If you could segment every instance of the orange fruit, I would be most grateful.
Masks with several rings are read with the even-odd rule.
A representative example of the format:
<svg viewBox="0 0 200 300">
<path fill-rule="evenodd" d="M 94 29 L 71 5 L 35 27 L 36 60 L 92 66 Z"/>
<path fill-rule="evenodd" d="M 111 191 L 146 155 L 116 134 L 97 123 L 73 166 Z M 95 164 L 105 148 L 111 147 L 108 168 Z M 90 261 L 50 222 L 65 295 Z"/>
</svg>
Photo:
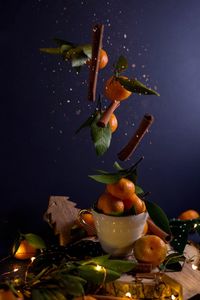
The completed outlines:
<svg viewBox="0 0 200 300">
<path fill-rule="evenodd" d="M 14 256 L 16 258 L 21 260 L 30 259 L 30 258 L 35 256 L 36 255 L 37 249 L 35 248 L 31 245 L 25 240 L 22 240 Z"/>
<path fill-rule="evenodd" d="M 126 178 L 121 178 L 118 182 L 111 184 L 107 184 L 106 188 L 108 192 L 109 193 L 115 197 L 119 198 L 123 200 L 131 198 L 134 195 L 135 191 L 135 187 L 134 183 L 130 180 Z"/>
<path fill-rule="evenodd" d="M 108 57 L 107 52 L 103 49 L 100 50 L 99 65 L 99 69 L 102 69 L 107 65 L 108 61 Z M 86 64 L 90 66 L 91 64 L 91 59 L 87 60 Z"/>
<path fill-rule="evenodd" d="M 80 227 L 84 228 L 89 236 L 90 236 L 94 235 L 95 229 L 94 217 L 93 216 L 91 213 L 86 212 L 84 213 L 83 213 L 81 217 L 83 222 L 82 224 L 79 220 L 76 220 L 76 224 Z"/>
<path fill-rule="evenodd" d="M 105 83 L 104 92 L 106 98 L 112 101 L 121 101 L 127 99 L 132 93 L 124 88 L 120 83 L 115 76 L 111 76 Z M 128 79 L 128 78 L 124 76 L 119 76 L 124 79 Z"/>
<path fill-rule="evenodd" d="M 195 219 L 200 217 L 199 213 L 195 210 L 191 209 L 189 210 L 187 210 L 183 212 L 179 215 L 178 219 L 183 220 Z"/>
<path fill-rule="evenodd" d="M 135 258 L 140 262 L 153 264 L 151 265 L 155 267 L 158 266 L 163 262 L 166 257 L 167 253 L 167 246 L 165 242 L 159 237 L 155 235 L 145 235 L 143 236 L 137 240 L 135 242 L 133 246 L 134 254 Z"/>
<path fill-rule="evenodd" d="M 100 52 L 100 58 L 99 65 L 99 69 L 102 69 L 107 65 L 108 61 L 108 57 L 107 52 L 103 49 L 101 49 Z"/>
<path fill-rule="evenodd" d="M 125 210 L 129 210 L 132 207 L 134 207 L 136 214 L 138 214 L 142 213 L 146 211 L 146 206 L 144 202 L 145 201 L 143 201 L 134 193 L 130 198 L 126 199 L 123 200 L 124 204 L 124 206 Z"/>
<path fill-rule="evenodd" d="M 108 193 L 103 193 L 99 198 L 97 204 L 97 208 L 103 212 L 104 214 L 113 215 L 120 214 L 124 212 L 124 205 L 123 201 L 115 197 Z"/>
<path fill-rule="evenodd" d="M 114 133 L 116 130 L 118 126 L 118 122 L 116 117 L 114 113 L 112 114 L 111 115 L 111 116 L 109 120 L 109 125 L 112 133 Z"/>
<path fill-rule="evenodd" d="M 18 297 L 15 296 L 11 290 L 6 290 L 0 289 L 0 300 L 23 300 L 24 298 L 22 294 L 20 293 L 19 292 Z"/>
</svg>

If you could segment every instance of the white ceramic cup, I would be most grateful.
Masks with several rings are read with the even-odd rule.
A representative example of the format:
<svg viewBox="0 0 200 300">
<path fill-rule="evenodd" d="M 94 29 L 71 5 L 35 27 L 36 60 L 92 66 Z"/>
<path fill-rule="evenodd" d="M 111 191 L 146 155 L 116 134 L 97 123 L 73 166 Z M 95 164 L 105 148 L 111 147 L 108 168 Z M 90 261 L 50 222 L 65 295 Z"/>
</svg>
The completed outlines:
<svg viewBox="0 0 200 300">
<path fill-rule="evenodd" d="M 124 216 L 111 216 L 103 214 L 91 209 L 91 211 L 87 211 L 93 215 L 94 219 L 96 232 L 100 243 L 102 247 L 105 252 L 114 256 L 125 256 L 131 253 L 132 251 L 134 241 L 141 237 L 143 233 L 144 226 L 148 216 L 148 213 L 146 212 L 136 215 Z M 82 210 L 79 215 L 81 219 L 81 212 L 86 212 L 86 210 Z"/>
</svg>

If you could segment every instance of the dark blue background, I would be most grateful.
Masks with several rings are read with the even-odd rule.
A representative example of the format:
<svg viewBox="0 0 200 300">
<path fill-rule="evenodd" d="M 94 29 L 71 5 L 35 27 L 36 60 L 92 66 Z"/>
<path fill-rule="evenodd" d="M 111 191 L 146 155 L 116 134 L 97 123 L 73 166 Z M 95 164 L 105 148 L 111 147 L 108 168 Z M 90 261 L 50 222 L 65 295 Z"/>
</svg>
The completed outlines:
<svg viewBox="0 0 200 300">
<path fill-rule="evenodd" d="M 139 182 L 145 191 L 152 191 L 149 199 L 156 202 L 165 210 L 169 217 L 177 216 L 182 210 L 189 208 L 199 209 L 200 128 L 199 124 L 200 102 L 200 38 L 200 2 L 196 0 L 187 1 L 133 0 L 102 0 L 30 1 L 2 1 L 0 5 L 1 108 L 1 168 L 1 203 L 0 220 L 24 231 L 42 232 L 46 230 L 43 214 L 47 207 L 49 195 L 67 195 L 81 207 L 90 207 L 105 187 L 89 179 L 87 174 L 94 174 L 96 169 L 112 170 L 112 165 L 117 158 L 116 154 L 128 141 L 136 129 L 144 113 L 152 113 L 155 118 L 155 123 L 129 162 L 123 165 L 129 165 L 143 155 L 145 158 L 139 168 Z M 113 64 L 121 53 L 130 61 L 127 75 L 136 77 L 153 88 L 157 87 L 161 97 L 134 95 L 122 104 L 116 113 L 119 121 L 118 131 L 114 134 L 111 147 L 103 157 L 96 157 L 87 129 L 75 137 L 74 132 L 95 107 L 87 101 L 87 90 L 88 70 L 86 66 L 78 76 L 71 68 L 69 64 L 56 57 L 42 54 L 37 50 L 41 47 L 55 47 L 52 37 L 58 37 L 77 43 L 87 43 L 91 41 L 91 29 L 95 23 L 103 23 L 105 27 L 103 44 L 109 55 L 109 65 L 99 73 L 98 93 L 102 92 L 103 83 L 111 74 Z"/>
</svg>

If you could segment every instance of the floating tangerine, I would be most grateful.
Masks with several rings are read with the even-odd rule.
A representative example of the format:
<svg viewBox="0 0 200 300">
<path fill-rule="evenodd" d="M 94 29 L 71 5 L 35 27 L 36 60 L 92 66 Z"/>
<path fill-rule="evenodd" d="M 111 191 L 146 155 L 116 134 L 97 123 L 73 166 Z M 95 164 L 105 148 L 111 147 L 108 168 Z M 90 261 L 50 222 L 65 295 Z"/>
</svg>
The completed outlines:
<svg viewBox="0 0 200 300">
<path fill-rule="evenodd" d="M 108 57 L 107 53 L 104 49 L 100 49 L 99 65 L 99 69 L 102 69 L 107 65 L 108 61 Z M 91 64 L 91 59 L 87 60 L 86 64 L 90 66 Z"/>
<path fill-rule="evenodd" d="M 118 126 L 118 121 L 114 113 L 112 114 L 111 115 L 109 121 L 109 125 L 112 133 L 114 133 L 116 130 Z"/>
<path fill-rule="evenodd" d="M 112 101 L 121 101 L 127 99 L 132 93 L 124 88 L 117 79 L 117 77 L 113 76 L 112 76 L 106 81 L 104 89 L 104 93 L 106 98 Z M 124 76 L 120 76 L 119 78 L 128 79 L 128 78 Z"/>
<path fill-rule="evenodd" d="M 100 52 L 99 68 L 100 69 L 102 69 L 107 65 L 108 61 L 108 57 L 107 52 L 103 49 L 101 49 Z"/>
<path fill-rule="evenodd" d="M 107 184 L 106 188 L 108 192 L 109 193 L 115 197 L 119 198 L 123 200 L 127 199 L 132 198 L 135 192 L 135 187 L 134 183 L 130 180 L 126 178 L 121 178 L 118 182 L 111 184 Z"/>
</svg>

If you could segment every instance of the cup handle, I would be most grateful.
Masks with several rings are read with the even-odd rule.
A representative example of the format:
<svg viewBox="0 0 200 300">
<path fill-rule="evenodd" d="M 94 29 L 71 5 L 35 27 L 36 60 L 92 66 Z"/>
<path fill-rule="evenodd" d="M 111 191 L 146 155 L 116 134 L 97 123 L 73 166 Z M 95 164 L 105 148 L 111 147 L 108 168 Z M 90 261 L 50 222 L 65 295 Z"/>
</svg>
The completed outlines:
<svg viewBox="0 0 200 300">
<path fill-rule="evenodd" d="M 83 215 L 87 213 L 87 214 L 91 214 L 92 215 L 91 211 L 87 209 L 81 209 L 78 214 L 78 219 L 79 221 L 84 227 L 90 235 L 96 235 L 96 230 L 95 226 L 94 226 L 90 224 L 89 224 L 84 220 Z"/>
</svg>

